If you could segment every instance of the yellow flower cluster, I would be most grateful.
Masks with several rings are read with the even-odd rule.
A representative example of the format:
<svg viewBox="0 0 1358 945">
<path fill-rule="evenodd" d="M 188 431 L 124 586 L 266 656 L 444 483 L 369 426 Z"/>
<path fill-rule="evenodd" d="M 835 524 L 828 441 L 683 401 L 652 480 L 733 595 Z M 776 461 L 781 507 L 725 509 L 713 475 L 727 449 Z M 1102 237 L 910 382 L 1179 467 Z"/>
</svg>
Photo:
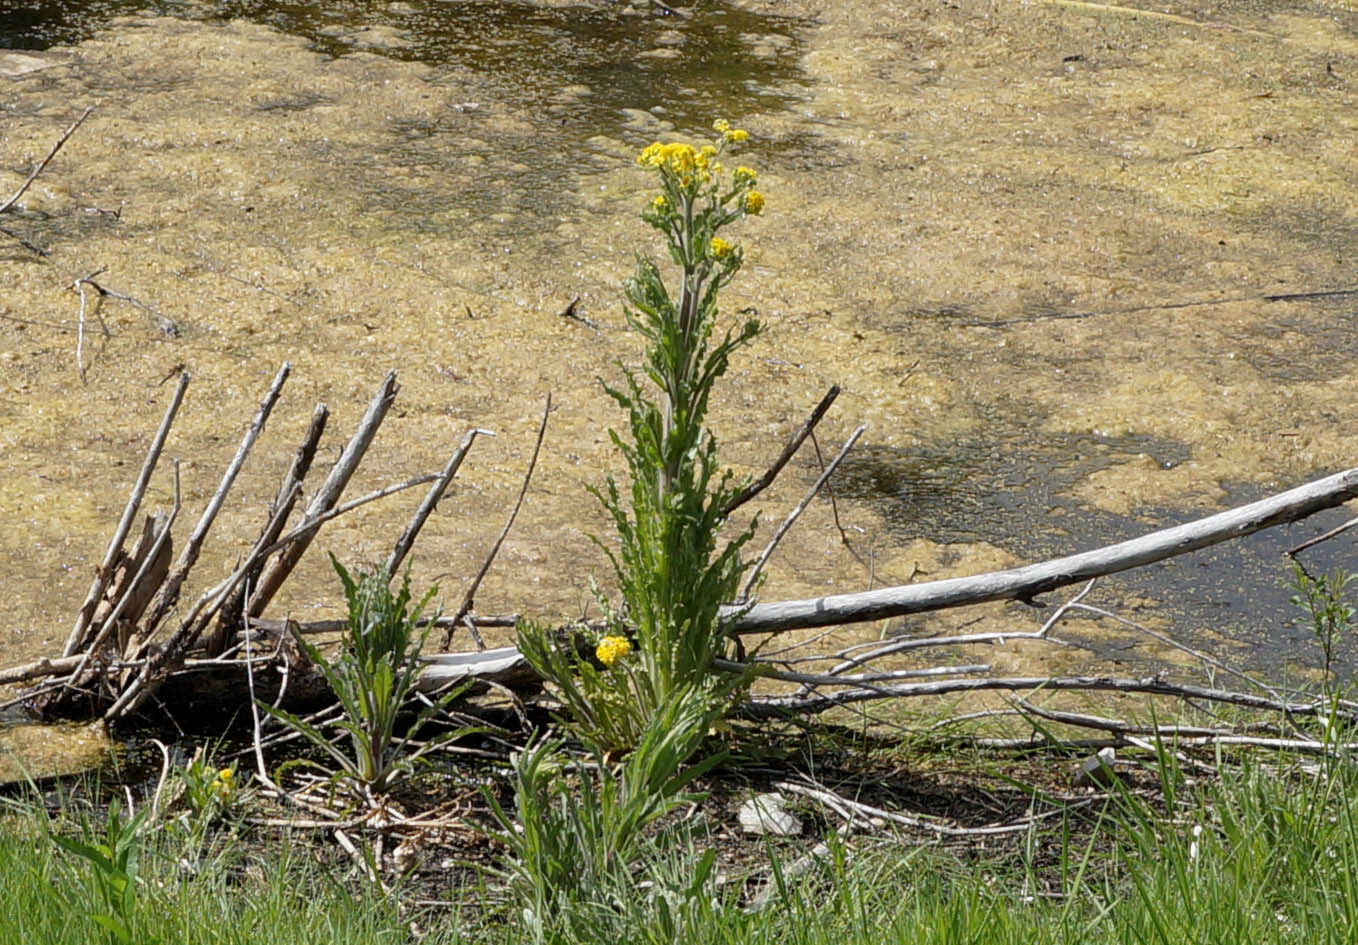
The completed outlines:
<svg viewBox="0 0 1358 945">
<path fill-rule="evenodd" d="M 631 650 L 631 643 L 625 636 L 611 635 L 603 638 L 596 647 L 596 657 L 606 668 L 610 668 L 627 655 Z"/>
<path fill-rule="evenodd" d="M 746 213 L 752 215 L 759 215 L 762 211 L 764 207 L 764 196 L 758 191 L 751 190 L 746 195 L 744 208 Z"/>
<path fill-rule="evenodd" d="M 681 141 L 665 144 L 655 142 L 644 149 L 638 157 L 637 162 L 640 166 L 664 169 L 685 178 L 697 173 L 702 180 L 707 181 L 713 172 L 720 172 L 721 166 L 713 160 L 718 150 L 712 145 L 705 145 L 698 149 Z"/>
<path fill-rule="evenodd" d="M 729 122 L 724 119 L 718 119 L 713 124 L 713 129 L 722 134 L 723 140 L 728 143 L 742 143 L 748 139 L 748 133 L 740 129 L 735 129 L 730 126 Z"/>
<path fill-rule="evenodd" d="M 711 251 L 714 258 L 718 259 L 722 259 L 731 253 L 731 245 L 725 240 L 720 237 L 713 237 L 711 241 Z"/>
<path fill-rule="evenodd" d="M 222 768 L 219 771 L 212 785 L 212 789 L 221 799 L 226 799 L 231 794 L 235 787 L 234 779 L 235 775 L 234 771 L 229 768 Z"/>
</svg>

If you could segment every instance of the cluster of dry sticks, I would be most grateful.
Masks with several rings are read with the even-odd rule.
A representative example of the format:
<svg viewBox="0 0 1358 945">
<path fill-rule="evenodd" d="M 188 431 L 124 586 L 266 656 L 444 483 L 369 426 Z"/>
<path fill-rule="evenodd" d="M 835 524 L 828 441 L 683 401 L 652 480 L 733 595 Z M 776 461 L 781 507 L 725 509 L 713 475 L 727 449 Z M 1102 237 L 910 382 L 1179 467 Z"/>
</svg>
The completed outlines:
<svg viewBox="0 0 1358 945">
<path fill-rule="evenodd" d="M 333 466 L 303 507 L 304 488 L 330 413 L 318 404 L 251 550 L 232 572 L 183 609 L 179 597 L 209 532 L 278 399 L 291 370 L 285 363 L 274 379 L 215 490 L 175 559 L 172 529 L 181 512 L 177 463 L 175 467 L 175 500 L 170 511 L 146 515 L 130 550 L 127 545 L 148 487 L 189 384 L 189 375 L 183 374 L 146 455 L 142 468 L 61 655 L 0 672 L 0 684 L 49 679 L 21 699 L 45 716 L 96 716 L 113 723 L 137 712 L 176 673 L 239 668 L 255 661 L 272 669 L 274 690 L 284 689 L 300 657 L 285 626 L 260 618 L 325 522 L 367 503 L 424 483 L 430 488 L 384 564 L 388 574 L 396 573 L 423 526 L 445 492 L 476 437 L 489 431 L 469 430 L 440 472 L 394 484 L 343 503 L 339 501 L 399 391 L 394 371 L 387 375 Z M 476 587 L 490 563 L 488 559 L 449 625 L 477 626 L 471 607 Z M 272 639 L 271 655 L 241 659 L 242 646 L 253 639 L 257 654 L 264 639 Z M 483 625 L 512 623 L 512 616 L 478 621 Z M 299 629 L 325 631 L 326 624 Z M 226 674 L 239 684 L 241 673 Z M 238 684 L 233 698 L 242 698 Z"/>
</svg>

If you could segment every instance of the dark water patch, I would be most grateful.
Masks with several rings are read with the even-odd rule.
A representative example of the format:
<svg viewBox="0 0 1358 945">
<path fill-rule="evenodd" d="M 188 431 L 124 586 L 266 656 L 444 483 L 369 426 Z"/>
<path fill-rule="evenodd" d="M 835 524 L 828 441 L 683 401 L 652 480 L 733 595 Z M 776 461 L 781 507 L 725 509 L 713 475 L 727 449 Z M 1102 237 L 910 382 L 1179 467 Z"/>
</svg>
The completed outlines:
<svg viewBox="0 0 1358 945">
<path fill-rule="evenodd" d="M 1028 563 L 1079 553 L 1200 518 L 1209 513 L 1148 506 L 1129 517 L 1089 506 L 1068 493 L 1086 477 L 1118 463 L 1153 461 L 1167 470 L 1190 457 L 1185 445 L 1145 436 L 1064 435 L 1031 442 L 1020 438 L 1001 443 L 973 440 L 906 450 L 870 445 L 848 459 L 832 482 L 837 496 L 873 505 L 887 521 L 889 533 L 902 543 L 919 538 L 943 544 L 989 543 Z M 1103 579 L 1097 602 L 1129 618 L 1169 619 L 1171 637 L 1277 679 L 1289 672 L 1296 683 L 1320 665 L 1321 655 L 1308 624 L 1296 622 L 1299 612 L 1292 602 L 1291 569 L 1281 552 L 1348 520 L 1350 512 L 1340 507 L 1322 512 L 1301 523 L 1264 531 Z M 1093 637 L 1085 641 L 1099 656 L 1150 671 L 1161 648 L 1148 638 L 1118 633 L 1116 642 Z M 1304 560 L 1313 573 L 1358 569 L 1358 538 L 1343 536 L 1307 551 Z M 1233 508 L 1268 496 L 1268 491 L 1252 486 L 1227 488 L 1221 508 Z M 1358 638 L 1343 644 L 1336 670 L 1348 677 L 1358 671 Z M 1048 594 L 1044 603 L 1055 604 L 1070 592 Z"/>
<path fill-rule="evenodd" d="M 799 95 L 797 64 L 803 50 L 799 20 L 747 12 L 716 2 L 697 2 L 685 8 L 685 15 L 665 15 L 662 7 L 635 8 L 619 3 L 558 7 L 522 2 L 449 2 L 422 0 L 402 3 L 340 2 L 290 3 L 277 0 L 242 0 L 210 4 L 154 0 L 48 0 L 0 15 L 0 48 L 38 50 L 87 40 L 116 17 L 151 14 L 210 20 L 244 19 L 307 38 L 314 48 L 334 57 L 362 51 L 474 74 L 512 101 L 541 102 L 544 122 L 590 128 L 592 134 L 618 125 L 620 109 L 665 109 L 663 119 L 684 132 L 707 128 L 714 115 L 736 120 L 751 111 L 780 109 Z M 579 93 L 562 98 L 562 89 L 576 89 Z"/>
<path fill-rule="evenodd" d="M 945 543 L 987 541 L 1028 559 L 1067 552 L 1071 539 L 1102 533 L 1122 517 L 1087 509 L 1064 493 L 1093 473 L 1128 460 L 1147 457 L 1169 469 L 1188 458 L 1185 445 L 1144 435 L 1114 437 L 1079 434 L 1044 435 L 1041 441 L 1016 437 L 1003 442 L 979 438 L 905 449 L 868 445 L 846 460 L 832 482 L 837 495 L 879 506 L 895 535 L 903 539 L 919 537 Z M 1091 513 L 1109 520 L 1090 521 Z"/>
</svg>

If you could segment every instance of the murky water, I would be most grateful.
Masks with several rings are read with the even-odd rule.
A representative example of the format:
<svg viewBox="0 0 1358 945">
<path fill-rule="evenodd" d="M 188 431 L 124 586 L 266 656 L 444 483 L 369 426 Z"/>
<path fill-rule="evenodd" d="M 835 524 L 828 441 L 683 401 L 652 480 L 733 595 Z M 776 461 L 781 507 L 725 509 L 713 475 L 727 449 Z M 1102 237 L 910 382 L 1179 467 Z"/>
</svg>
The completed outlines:
<svg viewBox="0 0 1358 945">
<path fill-rule="evenodd" d="M 582 487 L 615 466 L 604 431 L 619 420 L 594 381 L 636 353 L 619 317 L 617 284 L 649 237 L 636 217 L 648 183 L 630 161 L 654 137 L 698 134 L 719 114 L 747 126 L 769 211 L 744 229 L 748 262 L 726 309 L 756 308 L 771 330 L 733 372 L 716 412 L 729 459 L 757 471 L 831 382 L 846 388 L 820 437 L 824 448 L 864 421 L 871 431 L 837 483 L 854 553 L 842 546 L 825 504 L 812 509 L 771 566 L 766 598 L 966 573 L 1089 548 L 1358 464 L 1355 368 L 1358 302 L 1358 15 L 1344 3 L 1185 2 L 1170 10 L 1083 3 L 700 2 L 674 17 L 652 3 L 39 3 L 0 15 L 0 41 L 42 65 L 0 76 L 0 190 L 7 195 L 86 103 L 97 110 L 3 225 L 49 255 L 0 239 L 0 570 L 10 579 L 0 610 L 3 663 L 59 648 L 170 390 L 163 378 L 184 363 L 196 377 L 169 454 L 181 458 L 187 518 L 204 503 L 277 364 L 291 359 L 295 377 L 199 565 L 203 587 L 244 550 L 315 400 L 335 410 L 330 457 L 388 368 L 400 369 L 404 391 L 354 493 L 437 467 L 468 427 L 491 427 L 417 549 L 416 582 L 439 578 L 457 596 L 511 507 L 546 392 L 558 404 L 534 492 L 478 601 L 481 610 L 571 617 L 590 605 L 586 577 L 607 567 L 585 536 L 606 528 Z M 1345 512 L 1108 583 L 1103 601 L 1246 663 L 1309 662 L 1288 621 L 1277 551 L 1346 517 Z M 172 339 L 142 309 L 107 298 L 101 310 L 112 336 L 87 341 L 88 385 L 76 377 L 73 279 L 103 267 L 102 281 L 180 325 Z M 326 529 L 319 545 L 352 562 L 383 556 L 417 499 L 369 508 Z M 324 612 L 338 595 L 316 552 L 277 609 Z M 816 473 L 806 458 L 769 494 L 764 521 L 777 521 Z M 1353 538 L 1321 550 L 1320 561 L 1355 563 Z M 986 620 L 1027 626 L 1031 613 L 996 605 Z M 598 330 L 558 316 L 573 297 Z M 940 630 L 969 618 L 942 614 L 910 627 Z M 162 473 L 153 499 L 167 505 L 171 482 Z M 995 653 L 997 666 L 1033 655 Z M 1124 659 L 1161 655 L 1141 644 Z"/>
</svg>

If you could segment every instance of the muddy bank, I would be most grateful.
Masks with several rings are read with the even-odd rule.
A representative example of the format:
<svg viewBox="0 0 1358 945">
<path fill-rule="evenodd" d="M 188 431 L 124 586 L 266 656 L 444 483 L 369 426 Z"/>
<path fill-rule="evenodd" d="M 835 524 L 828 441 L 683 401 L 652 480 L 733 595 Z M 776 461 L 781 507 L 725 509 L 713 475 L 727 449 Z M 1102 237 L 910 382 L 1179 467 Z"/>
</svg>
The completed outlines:
<svg viewBox="0 0 1358 945">
<path fill-rule="evenodd" d="M 584 61 L 573 79 L 547 4 L 524 8 L 547 25 L 499 38 L 502 57 L 551 56 L 551 83 L 512 80 L 474 57 L 418 57 L 419 35 L 371 15 L 372 42 L 336 48 L 250 20 L 121 18 L 78 44 L 33 52 L 46 66 L 0 79 L 0 189 L 8 194 L 84 104 L 99 108 L 5 225 L 50 253 L 44 259 L 0 237 L 0 521 L 0 570 L 8 578 L 0 618 L 6 664 L 60 646 L 170 389 L 161 382 L 183 364 L 196 378 L 168 454 L 181 458 L 187 517 L 201 508 L 279 361 L 294 362 L 289 391 L 205 551 L 204 581 L 243 552 L 316 400 L 335 411 L 330 458 L 387 369 L 401 370 L 403 392 L 354 493 L 437 467 L 468 427 L 489 427 L 417 548 L 415 578 L 458 596 L 511 506 L 547 390 L 558 404 L 534 490 L 477 603 L 481 610 L 573 617 L 591 606 L 586 577 L 607 567 L 587 536 L 606 527 L 583 487 L 614 467 L 605 429 L 620 420 L 595 383 L 637 349 L 622 327 L 617 287 L 636 248 L 654 248 L 636 215 L 647 195 L 631 156 L 656 136 L 700 133 L 713 110 L 746 126 L 769 210 L 746 229 L 747 270 L 731 289 L 727 311 L 756 307 L 771 331 L 733 371 L 716 413 L 729 458 L 742 470 L 760 467 L 831 382 L 846 387 L 821 443 L 868 421 L 870 446 L 842 483 L 841 514 L 858 556 L 843 548 L 826 506 L 815 507 L 771 566 L 765 596 L 788 597 L 981 570 L 1134 532 L 1355 463 L 1353 255 L 1358 235 L 1357 15 L 1338 6 L 1180 5 L 1172 14 L 1078 3 L 936 5 L 853 1 L 815 8 L 799 3 L 701 4 L 687 23 L 623 5 L 588 10 L 619 37 L 613 49 L 672 81 L 626 81 Z M 1283 640 L 1277 590 L 1262 617 L 1234 560 L 1206 560 L 1161 583 L 1116 585 L 1110 595 L 1165 630 L 1260 645 Z M 332 610 L 338 593 L 320 550 L 355 563 L 384 556 L 417 498 L 372 507 L 331 525 L 276 611 L 308 617 Z M 170 338 L 145 311 L 109 298 L 100 310 L 113 335 L 89 346 L 89 384 L 75 376 L 73 279 L 103 267 L 105 282 L 179 325 Z M 744 16 L 707 72 L 674 74 L 719 15 Z M 800 496 L 816 466 L 804 458 L 765 503 L 770 524 Z M 1194 611 L 1167 607 L 1204 585 L 1222 588 Z M 557 316 L 574 295 L 597 330 Z M 1021 610 L 993 607 L 990 620 L 1032 620 Z M 153 494 L 165 506 L 171 483 L 162 475 Z M 1222 619 L 1221 597 L 1241 603 Z"/>
</svg>

